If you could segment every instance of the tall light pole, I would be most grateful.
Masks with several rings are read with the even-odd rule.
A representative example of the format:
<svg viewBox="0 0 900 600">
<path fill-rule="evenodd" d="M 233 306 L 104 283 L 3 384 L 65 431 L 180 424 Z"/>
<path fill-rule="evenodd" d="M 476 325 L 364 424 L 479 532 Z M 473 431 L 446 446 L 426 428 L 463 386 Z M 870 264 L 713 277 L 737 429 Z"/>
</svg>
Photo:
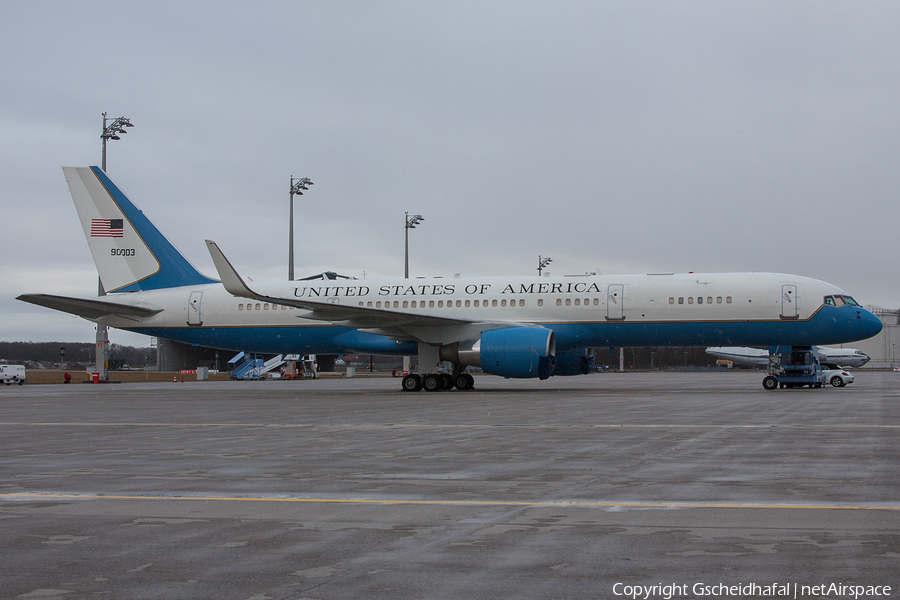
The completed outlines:
<svg viewBox="0 0 900 600">
<path fill-rule="evenodd" d="M 106 148 L 108 139 L 117 140 L 122 139 L 117 135 L 128 133 L 123 127 L 133 127 L 129 119 L 125 117 L 121 117 L 114 119 L 112 123 L 108 124 L 109 119 L 106 112 L 102 113 L 103 119 L 103 133 L 101 134 L 102 144 L 102 157 L 101 168 L 106 173 Z"/>
<path fill-rule="evenodd" d="M 308 187 L 314 183 L 308 178 L 299 178 L 295 184 L 295 179 L 291 175 L 290 194 L 290 206 L 289 229 L 289 258 L 288 273 L 289 281 L 294 281 L 294 233 L 293 200 L 295 195 L 303 195 L 303 191 L 308 191 Z"/>
<path fill-rule="evenodd" d="M 408 212 L 405 212 L 405 278 L 409 278 L 409 255 L 408 242 L 409 230 L 414 228 L 424 220 L 423 215 L 416 215 L 410 216 Z M 403 356 L 403 370 L 404 374 L 409 373 L 411 369 L 410 366 L 410 356 Z"/>
<path fill-rule="evenodd" d="M 539 265 L 537 269 L 540 277 L 542 274 L 542 270 L 548 266 L 553 260 L 549 257 L 541 257 L 539 254 Z"/>
<path fill-rule="evenodd" d="M 409 212 L 405 212 L 405 278 L 409 278 L 409 259 L 408 240 L 409 230 L 414 228 L 424 220 L 424 217 L 420 215 L 409 216 Z"/>
<path fill-rule="evenodd" d="M 128 118 L 124 117 L 109 119 L 105 111 L 103 115 L 103 130 L 101 134 L 102 148 L 101 169 L 106 173 L 106 154 L 107 140 L 120 140 L 119 134 L 126 134 L 125 127 L 133 127 Z M 99 374 L 100 380 L 106 381 L 108 379 L 107 358 L 109 343 L 107 327 L 98 323 L 97 328 L 95 355 L 95 369 Z M 102 281 L 98 276 L 98 296 L 106 296 Z"/>
</svg>

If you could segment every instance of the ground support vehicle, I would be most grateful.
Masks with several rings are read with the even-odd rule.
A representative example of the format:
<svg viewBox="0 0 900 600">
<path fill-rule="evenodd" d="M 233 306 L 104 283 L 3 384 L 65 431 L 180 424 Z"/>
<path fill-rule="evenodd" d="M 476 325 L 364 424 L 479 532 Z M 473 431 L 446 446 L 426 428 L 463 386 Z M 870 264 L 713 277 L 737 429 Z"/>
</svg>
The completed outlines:
<svg viewBox="0 0 900 600">
<path fill-rule="evenodd" d="M 264 377 L 262 371 L 264 364 L 263 359 L 254 354 L 250 354 L 241 352 L 228 361 L 228 366 L 229 376 L 234 380 L 260 380 Z"/>
<path fill-rule="evenodd" d="M 812 387 L 821 388 L 826 381 L 820 362 L 816 346 L 771 346 L 767 374 L 763 381 L 763 387 L 767 390 L 773 390 L 777 388 Z"/>
<path fill-rule="evenodd" d="M 25 367 L 21 365 L 0 365 L 0 382 L 6 383 L 6 385 L 11 385 L 15 383 L 22 386 L 26 380 Z"/>
</svg>

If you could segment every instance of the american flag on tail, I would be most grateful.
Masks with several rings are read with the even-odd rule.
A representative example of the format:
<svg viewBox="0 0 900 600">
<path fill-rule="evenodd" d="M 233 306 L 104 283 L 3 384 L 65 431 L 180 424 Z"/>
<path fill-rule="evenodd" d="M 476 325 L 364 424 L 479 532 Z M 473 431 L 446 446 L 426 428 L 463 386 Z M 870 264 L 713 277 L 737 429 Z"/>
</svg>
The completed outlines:
<svg viewBox="0 0 900 600">
<path fill-rule="evenodd" d="M 123 224 L 124 219 L 91 219 L 91 237 L 107 237 L 114 238 L 123 237 L 124 230 Z"/>
</svg>

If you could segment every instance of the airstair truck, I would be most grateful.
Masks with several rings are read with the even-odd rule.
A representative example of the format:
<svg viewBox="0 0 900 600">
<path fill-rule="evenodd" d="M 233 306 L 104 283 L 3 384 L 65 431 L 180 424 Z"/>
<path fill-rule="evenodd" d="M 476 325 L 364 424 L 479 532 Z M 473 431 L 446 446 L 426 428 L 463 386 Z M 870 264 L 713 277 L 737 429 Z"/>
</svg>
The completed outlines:
<svg viewBox="0 0 900 600">
<path fill-rule="evenodd" d="M 23 385 L 26 379 L 25 368 L 23 365 L 0 365 L 0 382 L 10 385 L 16 383 L 19 385 Z"/>
<path fill-rule="evenodd" d="M 263 378 L 260 372 L 263 365 L 263 360 L 254 354 L 249 354 L 241 352 L 228 361 L 228 369 L 231 379 L 236 380 L 259 380 Z"/>
<path fill-rule="evenodd" d="M 812 387 L 821 388 L 825 382 L 825 376 L 820 363 L 817 347 L 813 346 L 770 346 L 769 363 L 766 376 L 763 381 L 763 387 L 767 390 L 773 390 L 777 388 Z"/>
</svg>

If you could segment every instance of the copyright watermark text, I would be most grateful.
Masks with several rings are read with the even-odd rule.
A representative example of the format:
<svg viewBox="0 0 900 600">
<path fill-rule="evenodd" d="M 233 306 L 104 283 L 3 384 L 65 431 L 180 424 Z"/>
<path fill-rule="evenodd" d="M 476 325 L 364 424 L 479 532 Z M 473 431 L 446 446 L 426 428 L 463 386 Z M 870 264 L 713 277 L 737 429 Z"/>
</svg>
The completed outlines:
<svg viewBox="0 0 900 600">
<path fill-rule="evenodd" d="M 690 584 L 675 584 L 634 585 L 622 583 L 613 584 L 613 596 L 628 598 L 635 600 L 669 600 L 685 598 L 734 597 L 746 596 L 796 599 L 812 597 L 845 598 L 886 598 L 892 595 L 892 586 L 833 583 L 813 584 L 785 583 L 770 583 L 766 584 L 748 583 L 730 584 L 697 582 Z"/>
</svg>

